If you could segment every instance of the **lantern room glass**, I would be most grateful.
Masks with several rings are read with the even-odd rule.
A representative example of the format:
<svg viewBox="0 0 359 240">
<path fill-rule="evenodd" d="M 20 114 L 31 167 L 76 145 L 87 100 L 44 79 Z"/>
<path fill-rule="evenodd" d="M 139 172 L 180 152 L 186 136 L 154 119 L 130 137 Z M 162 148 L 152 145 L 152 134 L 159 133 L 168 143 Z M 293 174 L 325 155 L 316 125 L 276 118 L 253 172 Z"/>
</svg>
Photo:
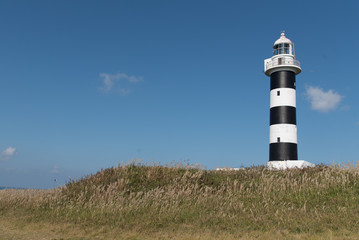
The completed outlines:
<svg viewBox="0 0 359 240">
<path fill-rule="evenodd" d="M 286 43 L 279 43 L 281 44 L 277 44 L 273 46 L 273 55 L 284 54 L 289 54 L 294 55 L 293 52 L 293 48 L 292 44 Z"/>
</svg>

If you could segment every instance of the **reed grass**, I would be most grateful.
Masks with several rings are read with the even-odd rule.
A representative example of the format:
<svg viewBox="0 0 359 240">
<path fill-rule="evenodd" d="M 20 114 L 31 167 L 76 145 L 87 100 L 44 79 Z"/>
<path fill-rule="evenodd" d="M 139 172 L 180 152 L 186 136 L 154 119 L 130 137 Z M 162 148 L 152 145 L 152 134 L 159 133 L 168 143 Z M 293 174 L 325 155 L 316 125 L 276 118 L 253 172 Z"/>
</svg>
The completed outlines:
<svg viewBox="0 0 359 240">
<path fill-rule="evenodd" d="M 286 236 L 304 235 L 309 236 L 327 236 L 328 232 L 344 234 L 349 239 L 357 239 L 359 235 L 359 167 L 350 165 L 318 166 L 313 168 L 278 171 L 269 170 L 263 167 L 252 167 L 237 171 L 220 171 L 206 170 L 190 165 L 172 164 L 167 166 L 132 163 L 132 164 L 105 169 L 84 178 L 70 181 L 66 186 L 50 190 L 0 190 L 0 214 L 5 215 L 25 215 L 28 222 L 39 222 L 75 224 L 90 228 L 104 227 L 107 232 L 115 232 L 119 234 L 127 232 L 136 232 L 146 236 L 160 232 L 168 233 L 181 231 L 195 234 L 201 232 L 213 234 L 225 234 L 232 237 L 242 237 L 260 233 L 265 235 L 273 232 L 282 233 Z"/>
</svg>

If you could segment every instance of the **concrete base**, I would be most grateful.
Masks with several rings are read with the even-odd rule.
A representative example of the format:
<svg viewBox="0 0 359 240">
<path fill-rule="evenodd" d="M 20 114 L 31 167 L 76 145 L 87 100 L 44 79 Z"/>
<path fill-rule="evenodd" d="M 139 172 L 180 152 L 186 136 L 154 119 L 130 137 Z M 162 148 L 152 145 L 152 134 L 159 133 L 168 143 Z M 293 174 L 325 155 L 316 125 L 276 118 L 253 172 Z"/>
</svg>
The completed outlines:
<svg viewBox="0 0 359 240">
<path fill-rule="evenodd" d="M 267 163 L 267 167 L 270 169 L 277 170 L 283 170 L 293 168 L 298 168 L 300 169 L 308 167 L 314 167 L 315 165 L 315 164 L 302 160 L 287 160 L 285 161 L 270 161 Z"/>
</svg>

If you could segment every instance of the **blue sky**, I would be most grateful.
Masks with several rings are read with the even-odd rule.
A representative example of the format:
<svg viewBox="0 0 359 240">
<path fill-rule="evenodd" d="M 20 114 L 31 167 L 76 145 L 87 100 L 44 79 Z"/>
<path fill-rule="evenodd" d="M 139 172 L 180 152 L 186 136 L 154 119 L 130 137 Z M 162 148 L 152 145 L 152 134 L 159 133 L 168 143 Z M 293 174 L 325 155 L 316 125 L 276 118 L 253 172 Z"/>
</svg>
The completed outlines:
<svg viewBox="0 0 359 240">
<path fill-rule="evenodd" d="M 297 117 L 299 158 L 313 163 L 352 162 L 359 161 L 359 114 L 358 43 L 359 5 L 357 1 L 186 1 L 11 1 L 0 1 L 0 106 L 2 110 L 0 120 L 0 186 L 49 188 L 64 184 L 70 178 L 78 178 L 132 159 L 164 163 L 189 160 L 211 169 L 218 167 L 235 167 L 267 164 L 268 159 L 269 139 L 269 79 L 263 72 L 263 60 L 272 56 L 272 45 L 283 29 L 295 44 L 297 59 L 302 63 L 302 73 L 297 76 Z"/>
</svg>

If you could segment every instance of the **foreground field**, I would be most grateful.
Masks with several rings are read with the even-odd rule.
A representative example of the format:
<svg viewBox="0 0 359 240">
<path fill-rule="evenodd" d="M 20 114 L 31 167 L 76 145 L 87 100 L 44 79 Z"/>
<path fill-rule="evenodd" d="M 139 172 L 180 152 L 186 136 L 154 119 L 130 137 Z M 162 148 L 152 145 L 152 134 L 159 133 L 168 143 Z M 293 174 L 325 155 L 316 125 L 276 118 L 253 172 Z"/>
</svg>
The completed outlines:
<svg viewBox="0 0 359 240">
<path fill-rule="evenodd" d="M 69 183 L 64 187 L 51 190 L 0 190 L 0 239 L 49 239 L 53 240 L 68 239 L 264 239 L 359 239 L 359 169 L 355 167 L 335 167 L 318 166 L 310 169 L 281 171 L 270 171 L 262 167 L 254 167 L 239 171 L 208 171 L 188 166 L 144 166 L 132 164 L 103 170 L 93 175 Z"/>
</svg>

